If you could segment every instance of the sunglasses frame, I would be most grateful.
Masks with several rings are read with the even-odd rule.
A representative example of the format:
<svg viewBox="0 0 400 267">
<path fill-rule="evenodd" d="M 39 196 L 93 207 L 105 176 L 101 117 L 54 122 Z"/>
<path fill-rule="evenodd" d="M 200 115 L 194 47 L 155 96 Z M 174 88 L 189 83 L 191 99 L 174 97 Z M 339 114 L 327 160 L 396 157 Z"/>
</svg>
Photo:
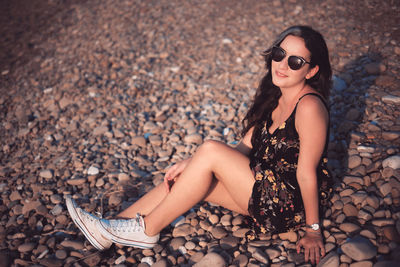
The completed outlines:
<svg viewBox="0 0 400 267">
<path fill-rule="evenodd" d="M 288 66 L 293 70 L 298 70 L 302 68 L 305 64 L 310 64 L 312 63 L 305 60 L 305 59 L 299 56 L 290 55 L 288 59 Z M 271 50 L 271 60 L 276 61 L 274 62 L 279 62 L 286 58 L 287 54 L 285 50 L 279 46 L 273 46 Z M 282 52 L 284 56 L 283 58 L 279 60 L 275 60 L 273 57 L 273 50 L 276 49 L 277 49 Z M 293 61 L 291 61 L 291 58 L 297 60 L 295 61 L 300 60 L 301 64 L 298 68 L 294 68 L 293 69 L 293 64 L 298 64 L 297 63 L 293 63 Z M 296 67 L 298 65 L 294 66 Z"/>
</svg>

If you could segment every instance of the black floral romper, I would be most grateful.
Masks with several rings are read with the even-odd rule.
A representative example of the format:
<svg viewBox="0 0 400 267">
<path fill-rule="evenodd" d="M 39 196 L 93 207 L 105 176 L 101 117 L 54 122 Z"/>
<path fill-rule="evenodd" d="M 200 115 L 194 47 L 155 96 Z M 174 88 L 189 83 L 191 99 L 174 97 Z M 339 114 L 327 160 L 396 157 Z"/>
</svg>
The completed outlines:
<svg viewBox="0 0 400 267">
<path fill-rule="evenodd" d="M 305 213 L 300 190 L 296 176 L 296 172 L 299 153 L 299 137 L 295 127 L 295 116 L 297 107 L 297 103 L 296 106 L 288 119 L 271 134 L 268 130 L 272 124 L 271 113 L 268 117 L 264 125 L 261 129 L 255 129 L 252 138 L 252 144 L 253 148 L 250 154 L 250 166 L 255 176 L 255 182 L 249 203 L 248 210 L 251 217 L 249 219 L 250 230 L 247 235 L 247 239 L 251 240 L 259 236 L 259 234 L 272 233 L 279 233 L 286 232 L 290 230 L 296 230 L 305 224 Z M 327 137 L 324 154 L 317 169 L 317 174 L 319 189 L 320 206 L 321 208 L 329 202 L 328 199 L 332 190 L 332 180 L 330 175 L 326 166 L 327 161 L 326 153 L 329 134 Z M 309 93 L 302 96 L 299 100 L 306 95 L 314 95 L 320 98 L 328 109 L 327 105 L 320 95 L 313 93 Z M 321 209 L 319 214 L 323 214 L 323 209 Z"/>
</svg>

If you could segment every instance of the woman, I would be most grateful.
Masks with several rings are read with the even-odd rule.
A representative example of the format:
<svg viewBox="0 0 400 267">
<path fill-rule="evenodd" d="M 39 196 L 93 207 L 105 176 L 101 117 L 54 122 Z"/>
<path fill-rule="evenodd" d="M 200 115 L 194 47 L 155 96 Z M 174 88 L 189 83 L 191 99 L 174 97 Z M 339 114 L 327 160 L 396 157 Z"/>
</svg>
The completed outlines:
<svg viewBox="0 0 400 267">
<path fill-rule="evenodd" d="M 73 220 L 93 245 L 100 250 L 110 247 L 113 242 L 124 245 L 151 249 L 158 241 L 161 230 L 200 201 L 208 201 L 244 215 L 249 215 L 251 219 L 251 230 L 247 237 L 252 239 L 265 232 L 278 233 L 305 227 L 306 233 L 297 243 L 298 254 L 303 246 L 306 261 L 317 262 L 325 253 L 320 226 L 321 207 L 325 204 L 330 191 L 331 179 L 326 169 L 324 155 L 327 145 L 329 117 L 325 100 L 328 96 L 331 83 L 331 71 L 327 46 L 322 36 L 310 27 L 302 26 L 293 26 L 284 31 L 264 54 L 267 72 L 261 82 L 252 105 L 243 121 L 244 125 L 243 138 L 237 147 L 233 148 L 220 142 L 210 140 L 201 145 L 193 156 L 174 165 L 166 172 L 163 184 L 157 186 L 117 216 L 121 219 L 108 220 L 99 218 L 82 210 L 68 196 L 67 206 Z"/>
</svg>

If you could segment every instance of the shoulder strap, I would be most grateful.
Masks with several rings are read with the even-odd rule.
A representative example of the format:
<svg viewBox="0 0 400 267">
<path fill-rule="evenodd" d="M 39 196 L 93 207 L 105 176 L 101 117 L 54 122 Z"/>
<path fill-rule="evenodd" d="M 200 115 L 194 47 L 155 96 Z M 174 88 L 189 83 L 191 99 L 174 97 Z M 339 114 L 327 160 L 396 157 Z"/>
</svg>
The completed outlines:
<svg viewBox="0 0 400 267">
<path fill-rule="evenodd" d="M 298 104 L 302 98 L 308 95 L 313 95 L 318 97 L 322 102 L 328 111 L 329 113 L 329 109 L 328 104 L 327 104 L 325 99 L 319 94 L 311 92 L 312 93 L 307 93 L 302 96 L 299 98 L 297 103 L 296 104 L 296 109 Z"/>
</svg>

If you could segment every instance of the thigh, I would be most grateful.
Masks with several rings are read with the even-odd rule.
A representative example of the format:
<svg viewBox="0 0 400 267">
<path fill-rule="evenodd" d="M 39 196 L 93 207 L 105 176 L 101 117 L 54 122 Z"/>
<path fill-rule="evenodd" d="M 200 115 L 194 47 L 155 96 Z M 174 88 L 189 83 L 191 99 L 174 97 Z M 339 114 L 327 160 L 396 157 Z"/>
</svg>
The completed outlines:
<svg viewBox="0 0 400 267">
<path fill-rule="evenodd" d="M 241 213 L 247 212 L 248 204 L 252 191 L 255 180 L 249 165 L 249 158 L 226 144 L 216 141 L 208 141 L 199 149 L 199 153 L 202 153 L 210 165 L 211 170 L 218 182 L 213 190 L 216 190 L 225 196 L 230 196 L 226 198 L 226 203 L 232 203 L 231 199 L 242 212 Z M 220 197 L 221 200 L 224 197 Z"/>
<path fill-rule="evenodd" d="M 234 199 L 227 190 L 222 183 L 216 179 L 215 178 L 214 182 L 210 188 L 204 200 L 213 204 L 216 204 L 232 211 L 245 215 L 249 215 L 247 208 L 245 209 L 238 205 Z"/>
</svg>

